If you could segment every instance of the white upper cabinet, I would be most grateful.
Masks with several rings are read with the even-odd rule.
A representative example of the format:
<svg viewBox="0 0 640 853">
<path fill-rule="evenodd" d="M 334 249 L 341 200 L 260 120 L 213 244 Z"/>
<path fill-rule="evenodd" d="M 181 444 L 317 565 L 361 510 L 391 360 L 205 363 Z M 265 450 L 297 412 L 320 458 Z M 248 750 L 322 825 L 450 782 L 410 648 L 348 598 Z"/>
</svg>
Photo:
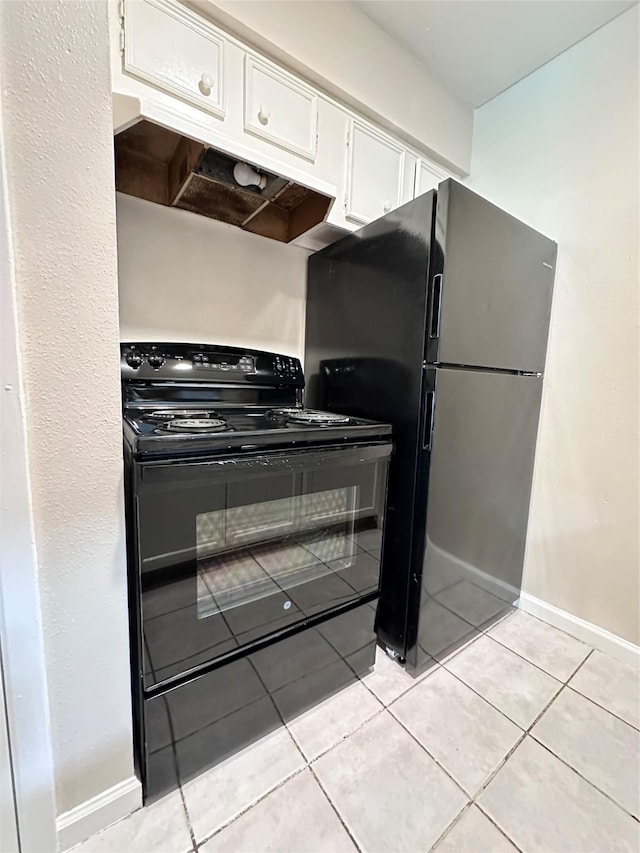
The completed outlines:
<svg viewBox="0 0 640 853">
<path fill-rule="evenodd" d="M 416 164 L 414 194 L 414 198 L 431 190 L 436 189 L 441 182 L 452 176 L 437 168 L 432 164 L 423 159 L 418 159 Z"/>
<path fill-rule="evenodd" d="M 347 171 L 345 209 L 345 219 L 358 224 L 365 224 L 378 218 L 401 204 L 403 200 L 403 177 L 405 157 L 405 149 L 393 139 L 361 121 L 353 119 L 350 125 L 347 158 Z"/>
<path fill-rule="evenodd" d="M 224 42 L 202 18 L 170 0 L 126 0 L 124 5 L 125 33 L 124 70 L 220 118 L 224 118 Z"/>
<path fill-rule="evenodd" d="M 122 130 L 138 116 L 269 172 L 286 177 L 319 193 L 336 199 L 326 214 L 327 227 L 351 232 L 431 189 L 450 176 L 445 169 L 417 151 L 269 59 L 176 0 L 121 0 L 108 3 L 112 45 L 112 86 L 120 107 L 114 114 L 115 127 Z"/>
<path fill-rule="evenodd" d="M 272 65 L 247 54 L 245 58 L 244 113 L 244 131 L 269 141 L 286 150 L 310 160 L 315 161 L 317 138 L 317 96 L 313 90 L 294 77 Z"/>
</svg>

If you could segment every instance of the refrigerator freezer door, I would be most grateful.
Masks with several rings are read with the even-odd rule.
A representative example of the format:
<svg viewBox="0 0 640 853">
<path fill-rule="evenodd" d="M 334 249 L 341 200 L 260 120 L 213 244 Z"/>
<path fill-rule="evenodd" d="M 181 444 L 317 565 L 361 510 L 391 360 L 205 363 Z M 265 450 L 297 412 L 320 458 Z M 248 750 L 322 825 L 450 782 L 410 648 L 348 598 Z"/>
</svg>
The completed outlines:
<svg viewBox="0 0 640 853">
<path fill-rule="evenodd" d="M 436 390 L 431 454 L 423 460 L 428 468 L 428 496 L 421 582 L 410 608 L 410 616 L 418 625 L 409 634 L 417 637 L 417 646 L 407 652 L 408 660 L 417 666 L 421 655 L 438 656 L 464 639 L 474 629 L 501 613 L 517 600 L 520 592 L 542 383 L 540 377 L 437 368 L 435 380 Z"/>
<path fill-rule="evenodd" d="M 428 360 L 443 363 L 542 373 L 544 369 L 557 247 L 555 243 L 456 182 L 449 179 L 439 186 L 436 216 L 435 254 L 431 280 L 431 314 L 429 326 Z M 442 280 L 436 277 L 441 270 Z"/>
</svg>

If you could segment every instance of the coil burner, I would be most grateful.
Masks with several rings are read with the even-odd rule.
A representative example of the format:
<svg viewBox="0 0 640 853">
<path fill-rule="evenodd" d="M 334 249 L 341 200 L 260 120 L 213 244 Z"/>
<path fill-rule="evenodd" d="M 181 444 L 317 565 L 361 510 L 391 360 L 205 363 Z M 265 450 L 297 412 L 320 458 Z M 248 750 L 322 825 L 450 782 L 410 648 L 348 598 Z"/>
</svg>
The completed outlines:
<svg viewBox="0 0 640 853">
<path fill-rule="evenodd" d="M 227 422 L 223 419 L 209 418 L 184 417 L 171 419 L 158 428 L 163 431 L 181 433 L 215 433 L 224 431 L 229 429 Z"/>
<path fill-rule="evenodd" d="M 144 419 L 152 421 L 168 421 L 176 419 L 219 419 L 217 412 L 213 410 L 201 409 L 170 409 L 166 408 L 152 411 L 144 414 Z"/>
<path fill-rule="evenodd" d="M 284 419 L 291 423 L 304 424 L 311 426 L 329 426 L 343 424 L 347 424 L 351 422 L 351 418 L 347 416 L 322 412 L 308 409 L 287 408 L 283 409 L 274 410 L 270 413 L 273 417 Z"/>
</svg>

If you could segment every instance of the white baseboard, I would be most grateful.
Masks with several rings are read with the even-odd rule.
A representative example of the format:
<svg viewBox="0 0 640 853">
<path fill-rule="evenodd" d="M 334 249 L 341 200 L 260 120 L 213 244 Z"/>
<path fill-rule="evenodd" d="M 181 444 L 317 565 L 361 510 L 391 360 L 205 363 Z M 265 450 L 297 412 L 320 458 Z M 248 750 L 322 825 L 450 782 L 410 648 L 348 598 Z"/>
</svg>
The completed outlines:
<svg viewBox="0 0 640 853">
<path fill-rule="evenodd" d="M 518 605 L 520 609 L 581 640 L 593 647 L 612 656 L 621 662 L 636 668 L 640 668 L 640 647 L 598 626 L 522 591 Z"/>
<path fill-rule="evenodd" d="M 142 805 L 142 791 L 140 781 L 133 776 L 81 804 L 73 809 L 58 816 L 56 823 L 58 846 L 58 851 L 65 851 L 85 840 L 90 836 L 132 813 Z"/>
</svg>

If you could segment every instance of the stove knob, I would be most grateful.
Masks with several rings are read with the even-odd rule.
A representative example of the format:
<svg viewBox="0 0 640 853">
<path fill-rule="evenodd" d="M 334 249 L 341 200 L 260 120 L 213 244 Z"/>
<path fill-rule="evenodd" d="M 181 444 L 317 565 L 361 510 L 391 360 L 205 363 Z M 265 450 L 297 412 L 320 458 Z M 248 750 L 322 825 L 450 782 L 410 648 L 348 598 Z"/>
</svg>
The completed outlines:
<svg viewBox="0 0 640 853">
<path fill-rule="evenodd" d="M 140 368 L 143 363 L 143 358 L 141 354 L 135 351 L 131 351 L 126 355 L 125 359 L 127 364 L 134 369 Z"/>
<path fill-rule="evenodd" d="M 155 353 L 151 353 L 148 357 L 148 364 L 154 369 L 158 369 L 162 367 L 165 362 L 165 358 L 161 354 Z"/>
</svg>

